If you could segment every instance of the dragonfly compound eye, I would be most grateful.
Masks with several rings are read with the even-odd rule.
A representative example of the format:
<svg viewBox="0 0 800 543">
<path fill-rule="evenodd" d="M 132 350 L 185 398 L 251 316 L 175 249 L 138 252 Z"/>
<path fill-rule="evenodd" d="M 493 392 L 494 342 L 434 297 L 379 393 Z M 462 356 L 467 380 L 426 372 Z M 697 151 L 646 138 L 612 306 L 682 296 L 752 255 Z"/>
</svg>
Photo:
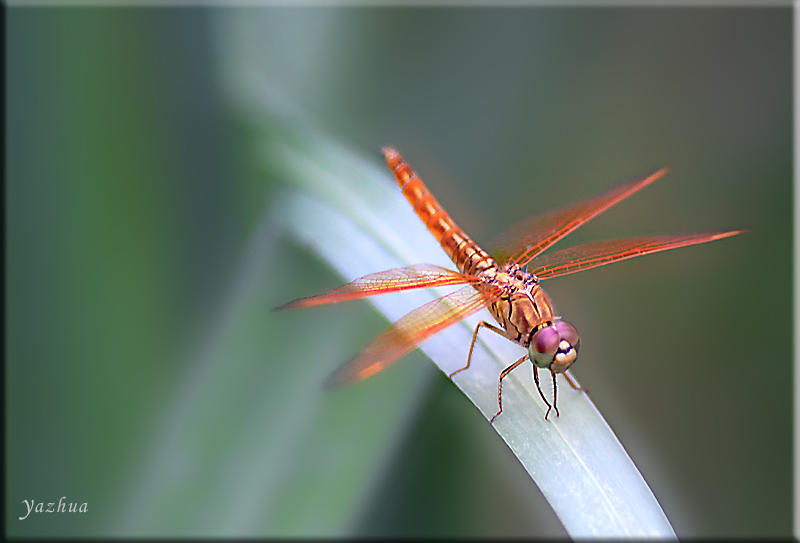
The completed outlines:
<svg viewBox="0 0 800 543">
<path fill-rule="evenodd" d="M 536 366 L 549 369 L 555 373 L 560 373 L 569 368 L 576 359 L 580 343 L 579 335 L 576 328 L 568 322 L 560 321 L 553 325 L 542 328 L 535 333 L 529 346 L 529 355 Z"/>
<path fill-rule="evenodd" d="M 540 329 L 534 334 L 529 347 L 529 355 L 534 364 L 538 367 L 546 368 L 551 365 L 557 352 L 560 341 L 560 337 L 559 333 L 554 326 L 547 326 Z"/>
</svg>

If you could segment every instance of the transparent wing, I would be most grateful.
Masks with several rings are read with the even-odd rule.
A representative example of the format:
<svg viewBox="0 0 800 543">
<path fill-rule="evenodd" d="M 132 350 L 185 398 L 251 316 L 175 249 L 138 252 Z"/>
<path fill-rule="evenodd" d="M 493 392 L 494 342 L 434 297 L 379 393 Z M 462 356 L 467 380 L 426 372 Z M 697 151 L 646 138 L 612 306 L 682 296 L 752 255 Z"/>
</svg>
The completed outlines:
<svg viewBox="0 0 800 543">
<path fill-rule="evenodd" d="M 591 219 L 655 181 L 667 172 L 669 168 L 662 168 L 644 177 L 633 180 L 602 194 L 550 211 L 532 217 L 514 226 L 505 233 L 493 238 L 488 245 L 493 248 L 492 254 L 499 263 L 509 262 L 524 266 L 555 243 Z"/>
<path fill-rule="evenodd" d="M 478 290 L 471 286 L 468 286 L 413 310 L 384 331 L 352 358 L 345 363 L 326 379 L 324 387 L 328 388 L 364 379 L 384 369 L 412 350 L 421 342 L 445 328 L 456 323 L 500 297 L 500 289 L 487 286 Z"/>
<path fill-rule="evenodd" d="M 411 289 L 422 288 L 478 282 L 480 280 L 475 277 L 430 264 L 422 264 L 401 268 L 397 268 L 364 276 L 353 281 L 343 286 L 320 295 L 297 299 L 275 309 L 283 309 L 307 307 L 319 305 L 335 303 L 388 293 Z"/>
<path fill-rule="evenodd" d="M 745 230 L 675 235 L 668 235 L 621 239 L 595 242 L 558 251 L 536 258 L 529 267 L 528 271 L 542 280 L 566 275 L 635 257 L 667 250 L 699 244 L 726 238 L 741 233 Z"/>
</svg>

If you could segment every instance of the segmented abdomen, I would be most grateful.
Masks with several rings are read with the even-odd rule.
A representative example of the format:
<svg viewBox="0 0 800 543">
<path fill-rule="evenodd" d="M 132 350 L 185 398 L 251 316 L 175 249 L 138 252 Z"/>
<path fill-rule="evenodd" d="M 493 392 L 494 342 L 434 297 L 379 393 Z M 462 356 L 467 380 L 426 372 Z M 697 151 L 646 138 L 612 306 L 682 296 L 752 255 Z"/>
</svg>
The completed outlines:
<svg viewBox="0 0 800 543">
<path fill-rule="evenodd" d="M 481 248 L 459 227 L 455 223 L 449 215 L 441 206 L 422 181 L 394 148 L 383 148 L 387 164 L 393 173 L 402 191 L 412 206 L 414 210 L 461 272 L 476 275 L 483 270 L 497 267 L 495 260 Z"/>
</svg>

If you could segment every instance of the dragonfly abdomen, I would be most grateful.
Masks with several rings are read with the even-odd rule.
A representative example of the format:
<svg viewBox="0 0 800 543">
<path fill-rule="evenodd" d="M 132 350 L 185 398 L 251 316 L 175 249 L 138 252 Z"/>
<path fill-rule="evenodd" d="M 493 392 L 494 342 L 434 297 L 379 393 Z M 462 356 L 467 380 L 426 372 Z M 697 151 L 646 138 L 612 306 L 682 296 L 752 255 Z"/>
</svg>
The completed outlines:
<svg viewBox="0 0 800 543">
<path fill-rule="evenodd" d="M 416 213 L 458 268 L 463 273 L 475 275 L 486 269 L 498 267 L 496 261 L 475 243 L 453 220 L 437 201 L 419 177 L 404 160 L 402 156 L 394 149 L 384 147 L 383 151 L 386 158 L 387 164 L 393 173 L 399 186 Z"/>
</svg>

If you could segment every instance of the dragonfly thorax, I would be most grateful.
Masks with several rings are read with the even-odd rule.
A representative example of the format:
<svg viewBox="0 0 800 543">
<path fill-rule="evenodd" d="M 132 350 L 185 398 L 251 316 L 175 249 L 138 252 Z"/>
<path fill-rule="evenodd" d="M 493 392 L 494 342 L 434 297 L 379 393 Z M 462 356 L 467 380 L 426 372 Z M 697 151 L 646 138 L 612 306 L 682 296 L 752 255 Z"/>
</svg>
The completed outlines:
<svg viewBox="0 0 800 543">
<path fill-rule="evenodd" d="M 484 281 L 503 290 L 501 297 L 490 305 L 489 309 L 499 324 L 504 328 L 507 337 L 528 350 L 530 359 L 537 367 L 546 368 L 555 373 L 560 373 L 569 368 L 576 359 L 580 342 L 578 332 L 574 326 L 555 315 L 554 309 L 549 297 L 541 287 L 537 278 L 515 264 L 505 264 L 501 267 L 486 270 L 480 275 Z"/>
</svg>

